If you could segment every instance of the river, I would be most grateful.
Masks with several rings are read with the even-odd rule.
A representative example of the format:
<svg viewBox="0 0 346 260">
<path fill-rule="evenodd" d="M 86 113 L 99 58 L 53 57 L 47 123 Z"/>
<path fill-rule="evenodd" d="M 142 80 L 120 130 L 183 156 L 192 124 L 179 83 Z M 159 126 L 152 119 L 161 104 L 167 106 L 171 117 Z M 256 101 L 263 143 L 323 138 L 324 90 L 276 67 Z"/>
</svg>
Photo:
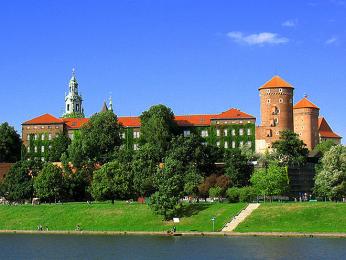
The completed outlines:
<svg viewBox="0 0 346 260">
<path fill-rule="evenodd" d="M 152 236 L 134 236 L 130 235 L 124 236 L 82 235 L 50 235 L 0 234 L 0 259 L 114 259 L 345 259 L 346 255 L 346 239 L 336 238 L 302 238 L 258 237 L 174 237 Z"/>
</svg>

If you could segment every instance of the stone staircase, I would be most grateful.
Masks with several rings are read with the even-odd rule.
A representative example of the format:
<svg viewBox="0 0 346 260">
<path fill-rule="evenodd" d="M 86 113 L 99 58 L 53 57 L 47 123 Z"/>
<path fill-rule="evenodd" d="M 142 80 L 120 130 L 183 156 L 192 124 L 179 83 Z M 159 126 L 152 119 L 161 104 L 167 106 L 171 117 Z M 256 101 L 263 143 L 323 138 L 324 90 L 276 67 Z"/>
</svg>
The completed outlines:
<svg viewBox="0 0 346 260">
<path fill-rule="evenodd" d="M 258 203 L 251 203 L 237 215 L 228 223 L 226 224 L 222 230 L 224 232 L 230 232 L 234 230 L 241 222 L 245 220 L 245 218 L 249 216 L 252 212 L 260 206 L 260 204 Z"/>
</svg>

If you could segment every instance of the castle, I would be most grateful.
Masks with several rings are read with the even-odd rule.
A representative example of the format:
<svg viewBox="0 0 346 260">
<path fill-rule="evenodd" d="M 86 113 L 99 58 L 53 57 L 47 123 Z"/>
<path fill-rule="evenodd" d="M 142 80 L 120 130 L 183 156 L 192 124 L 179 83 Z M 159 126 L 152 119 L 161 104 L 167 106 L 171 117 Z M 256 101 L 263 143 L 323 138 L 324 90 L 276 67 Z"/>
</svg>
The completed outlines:
<svg viewBox="0 0 346 260">
<path fill-rule="evenodd" d="M 193 133 L 200 135 L 204 138 L 205 142 L 227 149 L 232 149 L 246 146 L 254 151 L 262 153 L 271 148 L 273 142 L 279 139 L 281 131 L 288 129 L 296 132 L 306 145 L 309 150 L 313 150 L 316 145 L 322 140 L 330 140 L 340 144 L 341 137 L 334 133 L 324 117 L 319 117 L 319 108 L 305 97 L 293 106 L 293 86 L 278 76 L 275 76 L 259 88 L 260 98 L 261 122 L 259 126 L 255 125 L 256 121 L 255 117 L 236 108 L 231 108 L 219 114 L 177 115 L 175 119 L 183 135 L 186 137 Z M 84 113 L 83 100 L 78 90 L 78 83 L 74 71 L 69 83 L 69 92 L 65 97 L 65 113 L 60 119 L 49 114 L 45 114 L 22 123 L 22 139 L 27 151 L 28 158 L 35 157 L 46 161 L 52 139 L 61 134 L 66 134 L 73 140 L 75 132 L 79 130 L 84 123 L 88 122 L 88 118 L 83 118 Z M 125 146 L 134 150 L 138 149 L 141 122 L 139 117 L 120 117 L 118 119 L 122 129 L 121 137 Z M 113 110 L 111 98 L 108 108 L 105 102 L 101 111 Z"/>
</svg>

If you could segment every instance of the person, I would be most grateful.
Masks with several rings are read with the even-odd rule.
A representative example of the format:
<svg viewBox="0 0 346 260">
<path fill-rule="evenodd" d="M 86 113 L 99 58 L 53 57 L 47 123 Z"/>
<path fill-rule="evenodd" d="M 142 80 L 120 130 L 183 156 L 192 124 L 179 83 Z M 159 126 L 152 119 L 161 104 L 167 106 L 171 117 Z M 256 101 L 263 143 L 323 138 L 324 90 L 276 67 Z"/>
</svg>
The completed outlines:
<svg viewBox="0 0 346 260">
<path fill-rule="evenodd" d="M 174 225 L 173 227 L 173 233 L 177 232 L 176 231 L 176 227 Z"/>
<path fill-rule="evenodd" d="M 46 224 L 45 229 L 47 231 L 49 231 L 48 226 Z"/>
<path fill-rule="evenodd" d="M 80 226 L 81 225 L 77 224 L 76 229 L 76 231 L 80 231 L 81 229 L 80 230 Z"/>
</svg>

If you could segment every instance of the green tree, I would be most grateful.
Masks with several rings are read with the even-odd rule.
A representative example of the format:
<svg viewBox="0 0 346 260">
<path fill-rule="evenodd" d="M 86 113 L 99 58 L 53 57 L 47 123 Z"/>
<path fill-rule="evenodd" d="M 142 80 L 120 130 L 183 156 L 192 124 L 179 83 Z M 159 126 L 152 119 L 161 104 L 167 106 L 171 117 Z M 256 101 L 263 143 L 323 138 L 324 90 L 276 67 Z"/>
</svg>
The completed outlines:
<svg viewBox="0 0 346 260">
<path fill-rule="evenodd" d="M 184 183 L 183 178 L 184 168 L 181 162 L 169 157 L 165 159 L 165 163 L 163 167 L 158 169 L 158 171 L 155 177 L 155 183 L 157 190 L 151 197 L 150 205 L 153 210 L 158 214 L 163 215 L 165 220 L 172 219 L 172 217 L 176 216 L 180 214 L 182 209 L 180 199 L 183 195 Z"/>
<path fill-rule="evenodd" d="M 69 145 L 70 145 L 71 141 L 65 134 L 62 134 L 52 140 L 51 144 L 51 148 L 49 149 L 48 154 L 49 161 L 54 162 L 56 162 L 61 161 L 61 157 L 63 153 L 66 153 Z"/>
<path fill-rule="evenodd" d="M 50 201 L 48 202 L 56 201 L 62 199 L 64 194 L 65 188 L 65 184 L 63 174 L 63 172 L 61 168 L 51 163 L 47 163 L 43 168 L 36 178 L 34 178 L 34 185 L 35 195 L 41 199 L 45 201 Z"/>
<path fill-rule="evenodd" d="M 209 197 L 214 198 L 220 198 L 222 195 L 222 190 L 221 188 L 216 186 L 217 187 L 213 187 L 209 189 Z"/>
<path fill-rule="evenodd" d="M 298 134 L 297 134 L 290 130 L 285 130 L 280 132 L 280 139 L 272 144 L 277 156 L 280 163 L 284 165 L 301 165 L 306 162 L 306 158 L 309 152 L 306 146 L 302 140 L 300 140 Z"/>
<path fill-rule="evenodd" d="M 17 133 L 14 128 L 10 126 L 7 122 L 0 124 L 0 163 L 3 162 L 15 162 L 19 160 L 20 160 L 21 154 L 21 147 L 22 143 L 20 137 Z"/>
<path fill-rule="evenodd" d="M 155 147 L 150 144 L 144 144 L 140 148 L 135 155 L 132 163 L 133 181 L 134 189 L 138 195 L 143 196 L 149 196 L 156 191 L 155 187 L 154 182 L 155 175 L 157 171 L 160 159 L 155 151 Z"/>
<path fill-rule="evenodd" d="M 265 197 L 270 195 L 270 197 L 276 195 L 283 195 L 288 189 L 289 180 L 288 178 L 287 167 L 283 166 L 280 166 L 273 164 L 266 168 L 255 170 L 255 171 L 251 178 L 251 183 L 259 194 Z"/>
<path fill-rule="evenodd" d="M 316 146 L 314 149 L 314 151 L 322 155 L 322 156 L 334 146 L 338 145 L 333 141 L 331 140 L 324 140 L 326 141 L 322 141 L 318 144 Z"/>
<path fill-rule="evenodd" d="M 248 158 L 243 153 L 242 155 L 241 150 L 237 149 L 229 149 L 225 151 L 225 174 L 230 178 L 232 186 L 239 187 L 245 186 L 249 184 L 250 177 L 253 171 L 253 165 L 252 165 L 248 162 Z"/>
<path fill-rule="evenodd" d="M 174 119 L 174 114 L 171 109 L 161 104 L 153 106 L 148 110 L 143 112 L 140 117 L 141 121 L 141 127 L 140 144 L 142 145 L 147 143 L 151 145 L 156 148 L 157 156 L 162 159 L 169 147 L 170 142 L 173 136 L 177 134 L 177 125 Z"/>
<path fill-rule="evenodd" d="M 65 118 L 83 118 L 85 117 L 84 113 L 78 112 L 71 112 L 73 113 L 68 113 L 63 115 L 62 117 Z"/>
<path fill-rule="evenodd" d="M 114 153 L 115 149 L 120 146 L 121 142 L 120 137 L 120 127 L 118 123 L 117 116 L 111 111 L 105 111 L 93 115 L 88 122 L 81 127 L 79 136 L 74 139 L 68 149 L 68 153 L 73 164 L 77 167 L 86 162 L 89 163 L 104 163 L 109 161 Z"/>
<path fill-rule="evenodd" d="M 337 145 L 332 147 L 329 151 L 325 152 L 325 153 L 321 161 L 321 166 L 317 173 L 315 177 L 315 185 L 314 190 L 317 196 L 325 197 L 331 200 L 340 200 L 341 198 L 346 196 L 346 147 L 341 145 Z"/>
<path fill-rule="evenodd" d="M 199 185 L 203 182 L 203 177 L 193 165 L 191 165 L 187 170 L 185 173 L 184 180 L 184 193 L 190 196 L 194 197 L 198 196 L 198 189 Z"/>
<path fill-rule="evenodd" d="M 102 201 L 110 199 L 114 204 L 115 199 L 122 199 L 126 198 L 130 196 L 132 183 L 131 169 L 129 169 L 128 165 L 121 163 L 117 161 L 113 161 L 103 165 L 100 169 L 94 172 L 93 179 L 91 187 L 91 193 L 94 199 L 97 200 Z"/>
</svg>

